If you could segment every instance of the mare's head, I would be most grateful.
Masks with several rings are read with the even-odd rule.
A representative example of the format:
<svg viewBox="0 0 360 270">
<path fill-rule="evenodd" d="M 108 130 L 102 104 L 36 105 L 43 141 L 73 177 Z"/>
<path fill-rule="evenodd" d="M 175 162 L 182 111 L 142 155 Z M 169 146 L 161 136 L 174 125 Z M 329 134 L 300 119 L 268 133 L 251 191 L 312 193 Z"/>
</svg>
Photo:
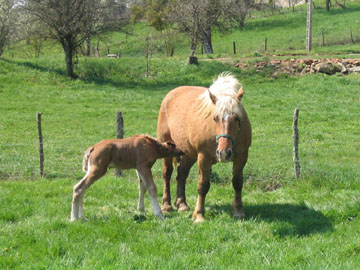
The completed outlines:
<svg viewBox="0 0 360 270">
<path fill-rule="evenodd" d="M 235 77 L 227 73 L 221 74 L 205 93 L 201 95 L 201 98 L 203 103 L 202 107 L 212 108 L 210 115 L 212 115 L 215 126 L 215 133 L 216 131 L 215 139 L 217 144 L 216 155 L 218 162 L 227 162 L 232 159 L 233 151 L 233 147 L 236 142 L 241 122 L 241 99 L 243 96 L 243 91 L 242 86 L 239 91 L 240 84 Z"/>
</svg>

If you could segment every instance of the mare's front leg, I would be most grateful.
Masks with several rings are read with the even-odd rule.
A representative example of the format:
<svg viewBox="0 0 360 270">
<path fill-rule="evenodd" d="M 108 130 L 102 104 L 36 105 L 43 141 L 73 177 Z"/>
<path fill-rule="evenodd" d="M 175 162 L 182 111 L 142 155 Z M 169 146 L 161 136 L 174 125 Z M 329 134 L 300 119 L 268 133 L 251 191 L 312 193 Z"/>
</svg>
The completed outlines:
<svg viewBox="0 0 360 270">
<path fill-rule="evenodd" d="M 233 175 L 232 182 L 235 194 L 234 195 L 234 200 L 232 205 L 233 217 L 236 218 L 244 218 L 245 216 L 243 209 L 242 198 L 243 176 L 243 169 L 247 161 L 248 153 L 249 152 L 244 152 L 235 159 L 234 158 L 233 165 Z"/>
<path fill-rule="evenodd" d="M 157 188 L 153 180 L 151 169 L 145 166 L 143 167 L 137 168 L 137 171 L 141 180 L 142 180 L 145 185 L 146 189 L 147 189 L 152 201 L 153 211 L 154 209 L 154 215 L 162 219 L 164 218 L 159 204 L 157 198 Z"/>
<path fill-rule="evenodd" d="M 171 200 L 170 188 L 170 184 L 171 176 L 173 171 L 172 158 L 164 158 L 162 164 L 162 171 L 164 183 L 163 193 L 162 206 L 162 211 L 167 212 L 172 211 Z"/>
<path fill-rule="evenodd" d="M 185 190 L 186 180 L 189 174 L 190 170 L 194 163 L 195 163 L 196 159 L 193 158 L 185 155 L 181 158 L 180 165 L 177 170 L 177 179 L 176 177 L 177 183 L 177 198 L 175 204 L 179 212 L 180 211 L 187 211 L 190 209 L 189 208 L 186 202 L 186 197 Z"/>
<path fill-rule="evenodd" d="M 205 220 L 204 213 L 205 215 L 205 209 L 204 207 L 206 194 L 208 193 L 210 186 L 210 175 L 211 163 L 205 157 L 202 153 L 198 153 L 198 159 L 199 177 L 197 189 L 198 193 L 198 197 L 195 209 L 192 216 L 195 223 L 202 222 Z"/>
</svg>

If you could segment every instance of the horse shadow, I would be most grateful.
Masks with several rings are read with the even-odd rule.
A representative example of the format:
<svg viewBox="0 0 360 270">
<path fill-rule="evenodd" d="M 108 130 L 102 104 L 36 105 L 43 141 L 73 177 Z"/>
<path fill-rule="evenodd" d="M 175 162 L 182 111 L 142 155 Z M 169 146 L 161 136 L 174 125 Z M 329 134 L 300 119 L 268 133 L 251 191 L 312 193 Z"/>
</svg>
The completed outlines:
<svg viewBox="0 0 360 270">
<path fill-rule="evenodd" d="M 295 204 L 286 203 L 282 204 L 275 203 L 275 204 L 266 203 L 264 204 L 244 205 L 244 211 L 246 216 L 244 221 L 263 222 L 271 223 L 272 230 L 274 236 L 284 237 L 289 236 L 304 237 L 318 233 L 325 233 L 334 230 L 333 226 L 333 222 L 331 218 L 327 217 L 321 212 L 307 206 L 303 203 Z M 209 212 L 212 212 L 211 215 L 218 214 L 226 212 L 227 214 L 232 215 L 232 206 L 227 204 L 225 205 L 210 205 Z"/>
</svg>

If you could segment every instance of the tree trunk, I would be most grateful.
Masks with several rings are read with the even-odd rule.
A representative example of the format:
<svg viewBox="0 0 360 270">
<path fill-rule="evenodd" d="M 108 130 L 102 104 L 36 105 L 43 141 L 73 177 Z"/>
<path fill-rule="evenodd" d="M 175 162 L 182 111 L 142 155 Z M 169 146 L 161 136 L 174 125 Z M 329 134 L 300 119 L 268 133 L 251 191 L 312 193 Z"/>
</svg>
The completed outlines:
<svg viewBox="0 0 360 270">
<path fill-rule="evenodd" d="M 330 7 L 331 1 L 330 0 L 326 0 L 326 10 L 329 11 L 330 11 Z"/>
<path fill-rule="evenodd" d="M 204 49 L 206 54 L 213 54 L 212 40 L 211 31 L 211 26 L 208 26 L 205 31 L 203 35 L 203 41 Z"/>
<path fill-rule="evenodd" d="M 91 37 L 87 37 L 86 40 L 86 47 L 85 54 L 86 56 L 90 56 L 91 52 Z"/>
<path fill-rule="evenodd" d="M 67 37 L 64 41 L 62 45 L 65 53 L 65 58 L 67 73 L 68 76 L 72 78 L 76 78 L 73 68 L 73 57 L 75 49 L 75 47 L 72 41 L 72 37 Z"/>
</svg>

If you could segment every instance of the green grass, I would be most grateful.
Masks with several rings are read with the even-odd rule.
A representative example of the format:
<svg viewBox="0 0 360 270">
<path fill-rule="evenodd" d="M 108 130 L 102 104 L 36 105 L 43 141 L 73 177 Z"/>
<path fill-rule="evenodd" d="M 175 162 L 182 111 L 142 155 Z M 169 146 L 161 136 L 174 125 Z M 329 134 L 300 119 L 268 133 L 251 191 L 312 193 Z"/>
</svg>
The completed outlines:
<svg viewBox="0 0 360 270">
<path fill-rule="evenodd" d="M 41 59 L 29 59 L 32 48 L 21 43 L 13 46 L 0 62 L 0 269 L 266 269 L 358 269 L 360 265 L 360 185 L 359 102 L 360 76 L 355 74 L 344 76 L 311 75 L 300 77 L 279 76 L 274 79 L 268 69 L 258 73 L 252 69 L 241 70 L 217 61 L 200 61 L 199 66 L 187 65 L 185 58 L 188 54 L 186 40 L 179 42 L 175 58 L 165 58 L 160 52 L 150 60 L 150 77 L 145 77 L 146 63 L 142 53 L 141 37 L 148 29 L 138 24 L 133 36 L 125 43 L 123 34 L 114 33 L 106 39 L 114 51 L 120 46 L 124 56 L 120 59 L 102 59 L 80 58 L 75 70 L 80 79 L 72 80 L 67 78 L 61 48 L 47 41 Z M 245 171 L 243 198 L 246 219 L 241 221 L 232 219 L 231 208 L 233 193 L 231 182 L 231 164 L 218 164 L 213 167 L 212 184 L 206 200 L 206 223 L 193 225 L 190 212 L 183 213 L 171 212 L 163 222 L 153 216 L 149 196 L 145 196 L 146 216 L 137 212 L 137 184 L 135 171 L 124 171 L 123 178 L 114 178 L 112 171 L 89 189 L 85 196 L 84 207 L 88 222 L 69 223 L 73 185 L 82 178 L 81 163 L 83 152 L 88 146 L 106 138 L 115 138 L 115 111 L 123 111 L 126 137 L 140 133 L 156 134 L 157 115 L 162 99 L 170 89 L 183 85 L 209 86 L 217 75 L 224 71 L 231 71 L 244 84 L 245 94 L 243 102 L 252 123 L 253 141 Z M 299 12 L 280 14 L 264 19 L 261 14 L 254 14 L 244 30 L 232 32 L 225 36 L 214 35 L 215 54 L 208 58 L 227 57 L 231 54 L 233 40 L 240 41 L 239 55 L 229 61 L 251 61 L 270 59 L 261 49 L 264 35 L 269 37 L 270 53 L 302 52 L 303 24 L 304 15 Z M 351 21 L 355 34 L 359 7 L 357 1 L 350 1 L 344 11 L 336 7 L 328 14 L 323 9 L 315 10 L 315 33 L 320 24 L 334 37 L 342 37 L 340 33 Z M 292 157 L 292 119 L 295 106 L 301 109 L 299 115 L 301 179 L 295 180 Z M 36 112 L 42 112 L 46 179 L 39 179 L 38 139 L 36 117 Z M 349 52 L 359 52 L 359 43 L 354 45 L 315 47 L 313 52 L 323 55 L 315 57 L 331 57 L 331 53 L 339 53 L 341 57 L 353 57 Z M 193 211 L 197 197 L 197 165 L 190 172 L 186 188 L 188 204 Z M 160 202 L 162 193 L 161 161 L 152 167 Z M 176 184 L 173 180 L 171 198 L 175 198 Z"/>
<path fill-rule="evenodd" d="M 145 78 L 144 59 L 97 60 L 81 59 L 76 70 L 81 79 L 71 80 L 64 75 L 62 60 L 49 58 L 36 60 L 0 60 L 1 131 L 0 136 L 0 175 L 4 181 L 0 181 L 0 269 L 69 269 L 73 268 L 94 269 L 239 269 L 355 269 L 360 266 L 359 225 L 360 168 L 358 114 L 360 76 L 318 76 L 271 78 L 265 73 L 256 73 L 252 70 L 239 70 L 218 62 L 202 62 L 197 66 L 189 66 L 183 61 L 153 59 L 151 63 L 151 78 Z M 111 172 L 87 191 L 84 207 L 88 222 L 69 223 L 72 187 L 82 177 L 81 162 L 83 151 L 90 145 L 102 139 L 115 137 L 115 111 L 123 111 L 126 137 L 140 132 L 156 135 L 157 114 L 162 99 L 169 90 L 179 85 L 210 85 L 214 76 L 225 70 L 230 70 L 242 81 L 245 91 L 244 103 L 252 123 L 253 131 L 253 143 L 245 173 L 246 180 L 243 195 L 246 219 L 241 221 L 234 220 L 231 215 L 232 190 L 230 164 L 219 164 L 213 167 L 214 178 L 206 203 L 206 223 L 194 225 L 191 220 L 191 213 L 170 213 L 164 221 L 157 220 L 152 214 L 150 199 L 146 197 L 147 215 L 136 213 L 137 185 L 134 171 L 126 171 L 121 179 L 114 178 Z M 303 178 L 295 181 L 292 160 L 292 117 L 295 106 L 300 108 L 300 160 Z M 46 179 L 39 180 L 36 112 L 42 112 Z M 192 210 L 196 202 L 197 169 L 195 165 L 190 174 L 187 187 L 188 202 Z M 160 161 L 152 168 L 161 199 L 162 187 Z M 171 191 L 175 199 L 175 182 Z"/>
</svg>

